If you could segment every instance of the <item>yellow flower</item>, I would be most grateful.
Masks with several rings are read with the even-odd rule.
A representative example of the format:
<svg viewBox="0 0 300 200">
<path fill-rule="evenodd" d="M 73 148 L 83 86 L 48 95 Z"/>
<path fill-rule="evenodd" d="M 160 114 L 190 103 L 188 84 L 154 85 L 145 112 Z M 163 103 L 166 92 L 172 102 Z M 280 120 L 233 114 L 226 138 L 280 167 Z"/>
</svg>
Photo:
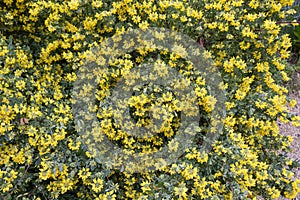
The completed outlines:
<svg viewBox="0 0 300 200">
<path fill-rule="evenodd" d="M 251 0 L 248 5 L 252 8 L 255 9 L 259 6 L 259 1 L 257 0 Z"/>
<path fill-rule="evenodd" d="M 235 63 L 236 67 L 240 69 L 245 69 L 247 66 L 245 61 L 239 58 L 238 58 Z"/>
<path fill-rule="evenodd" d="M 89 178 L 92 174 L 89 170 L 89 168 L 83 168 L 79 171 L 78 175 L 81 179 L 82 178 L 83 181 L 87 180 L 87 178 Z"/>
<path fill-rule="evenodd" d="M 178 55 L 182 58 L 186 58 L 187 56 L 187 52 L 185 48 L 181 45 L 180 44 L 178 45 L 179 44 L 174 44 L 174 46 L 173 46 L 171 51 L 177 55 Z"/>
<path fill-rule="evenodd" d="M 93 19 L 90 17 L 88 17 L 84 20 L 83 25 L 84 23 L 84 28 L 89 31 L 92 31 L 95 27 L 97 23 L 97 19 Z"/>
<path fill-rule="evenodd" d="M 225 102 L 226 109 L 229 110 L 230 110 L 230 109 L 235 107 L 235 103 L 233 102 Z"/>
<path fill-rule="evenodd" d="M 92 6 L 96 8 L 101 8 L 103 4 L 103 1 L 99 0 L 93 0 L 92 2 Z"/>
<path fill-rule="evenodd" d="M 290 48 L 292 46 L 291 39 L 288 34 L 286 34 L 282 36 L 282 41 L 281 46 L 286 49 Z"/>
<path fill-rule="evenodd" d="M 284 49 L 283 48 L 280 52 L 280 57 L 284 59 L 286 59 L 290 57 L 290 52 L 288 50 Z"/>
<path fill-rule="evenodd" d="M 278 24 L 277 26 L 276 21 L 269 20 L 265 20 L 264 23 L 264 25 L 263 25 L 266 30 L 272 30 L 278 28 Z"/>
<path fill-rule="evenodd" d="M 292 108 L 296 106 L 297 102 L 294 98 L 293 101 L 292 99 L 289 103 L 289 106 Z"/>
<path fill-rule="evenodd" d="M 168 73 L 168 66 L 161 60 L 157 60 L 154 64 L 154 71 L 156 71 L 158 75 L 158 76 L 162 77 L 166 77 Z"/>
<path fill-rule="evenodd" d="M 249 21 L 253 22 L 258 18 L 258 14 L 254 13 L 256 14 L 248 13 L 249 14 L 245 15 L 245 19 L 249 20 Z"/>
<path fill-rule="evenodd" d="M 150 12 L 149 18 L 150 20 L 156 22 L 157 21 L 159 16 L 158 13 L 154 12 L 152 12 L 151 14 Z"/>
<path fill-rule="evenodd" d="M 186 167 L 181 173 L 186 180 L 190 180 L 197 177 L 198 175 L 198 170 L 195 166 L 194 169 L 192 164 L 191 164 L 187 166 Z"/>
<path fill-rule="evenodd" d="M 262 72 L 266 71 L 265 67 L 263 63 L 257 63 L 255 68 L 256 68 L 258 72 Z"/>
<path fill-rule="evenodd" d="M 135 24 L 136 24 L 140 23 L 141 19 L 141 17 L 139 16 L 133 16 L 132 19 Z M 143 29 L 142 28 L 142 30 L 143 30 Z"/>
<path fill-rule="evenodd" d="M 24 89 L 26 86 L 26 82 L 22 80 L 16 82 L 16 87 L 20 90 Z"/>
<path fill-rule="evenodd" d="M 73 145 L 73 141 L 71 139 L 67 140 L 69 141 L 68 146 L 70 149 L 74 151 L 79 149 L 81 144 L 81 142 L 79 141 L 75 143 L 77 144 Z"/>
<path fill-rule="evenodd" d="M 234 14 L 230 13 L 224 13 L 223 16 L 225 20 L 231 22 L 229 21 L 234 21 L 234 17 L 235 19 Z"/>
<path fill-rule="evenodd" d="M 234 59 L 230 59 L 230 61 L 227 60 L 225 61 L 223 67 L 224 65 L 224 70 L 229 73 L 233 71 L 234 69 L 234 61 L 233 63 Z"/>
<path fill-rule="evenodd" d="M 77 10 L 80 4 L 79 5 L 79 0 L 72 0 L 68 2 L 68 6 L 69 6 L 71 10 Z"/>
<path fill-rule="evenodd" d="M 259 36 L 253 32 L 250 28 L 251 27 L 246 27 L 242 29 L 242 36 L 245 37 L 250 37 L 251 39 L 255 39 Z"/>
<path fill-rule="evenodd" d="M 234 127 L 236 123 L 236 118 L 235 117 L 231 115 L 232 116 L 227 116 L 224 123 L 225 124 L 228 126 Z"/>
<path fill-rule="evenodd" d="M 178 195 L 180 199 L 187 199 L 187 194 L 186 192 L 188 191 L 188 187 L 187 189 L 186 186 L 184 182 L 180 183 L 178 187 L 174 187 L 175 194 L 177 197 Z"/>
<path fill-rule="evenodd" d="M 243 89 L 238 89 L 235 94 L 235 98 L 238 100 L 243 100 L 247 94 Z"/>
<path fill-rule="evenodd" d="M 12 158 L 13 161 L 19 164 L 23 164 L 25 162 L 25 158 L 24 151 L 23 149 L 21 150 L 13 157 Z"/>
<path fill-rule="evenodd" d="M 172 93 L 170 92 L 166 92 L 168 93 L 163 93 L 162 97 L 165 102 L 173 100 L 172 99 Z"/>
<path fill-rule="evenodd" d="M 203 102 L 202 105 L 204 106 L 204 110 L 207 112 L 212 112 L 213 108 L 214 109 L 216 102 L 217 104 L 217 99 L 215 97 L 208 95 L 210 96 L 207 96 L 203 98 Z"/>
<path fill-rule="evenodd" d="M 300 127 L 300 116 L 293 116 L 292 119 L 292 123 L 293 125 L 298 127 L 299 125 Z"/>
<path fill-rule="evenodd" d="M 148 181 L 143 181 L 141 184 L 142 187 L 141 188 L 144 193 L 150 192 L 151 190 L 150 186 L 150 182 Z"/>
<path fill-rule="evenodd" d="M 246 50 L 251 46 L 249 42 L 245 43 L 247 42 L 243 41 L 239 43 L 240 45 L 240 47 L 242 50 Z"/>
<path fill-rule="evenodd" d="M 147 21 L 142 21 L 144 22 L 139 23 L 139 28 L 143 30 L 144 31 L 148 29 L 149 25 Z"/>
<path fill-rule="evenodd" d="M 265 102 L 263 102 L 259 100 L 255 102 L 256 107 L 261 108 L 259 109 L 263 109 L 267 107 L 267 103 Z"/>
<path fill-rule="evenodd" d="M 99 178 L 95 179 L 93 179 L 93 183 L 91 183 L 92 187 L 92 189 L 93 191 L 98 193 L 99 192 L 102 190 L 103 186 L 103 180 Z"/>
</svg>

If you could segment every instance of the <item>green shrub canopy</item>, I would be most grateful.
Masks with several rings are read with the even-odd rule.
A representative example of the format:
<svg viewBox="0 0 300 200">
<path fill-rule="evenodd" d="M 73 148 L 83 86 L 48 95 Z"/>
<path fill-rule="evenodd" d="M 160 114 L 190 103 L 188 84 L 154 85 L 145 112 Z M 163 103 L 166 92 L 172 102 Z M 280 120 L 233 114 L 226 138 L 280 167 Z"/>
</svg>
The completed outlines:
<svg viewBox="0 0 300 200">
<path fill-rule="evenodd" d="M 277 22 L 286 20 L 294 11 L 281 9 L 292 4 L 292 0 L 204 0 L 200 1 L 174 0 L 126 0 L 122 1 L 96 0 L 3 0 L 0 4 L 0 138 L 0 199 L 225 199 L 255 199 L 258 194 L 268 199 L 281 197 L 294 198 L 300 190 L 300 181 L 294 178 L 293 170 L 298 164 L 286 156 L 293 138 L 281 135 L 277 123 L 278 119 L 286 123 L 290 122 L 294 125 L 300 125 L 300 118 L 291 114 L 287 106 L 293 106 L 297 103 L 287 97 L 288 90 L 282 84 L 289 79 L 285 71 L 286 62 L 291 44 L 289 36 L 281 32 L 281 26 Z M 175 151 L 182 141 L 172 140 L 181 126 L 180 116 L 194 112 L 190 102 L 195 101 L 198 109 L 199 127 L 190 132 L 195 134 L 181 156 L 172 163 L 149 171 L 131 173 L 130 169 L 114 168 L 100 161 L 94 150 L 98 135 L 92 141 L 76 129 L 76 117 L 72 111 L 74 104 L 74 84 L 83 78 L 79 76 L 83 69 L 89 69 L 87 63 L 94 67 L 101 62 L 99 52 L 114 53 L 101 48 L 112 36 L 138 29 L 148 32 L 154 27 L 165 28 L 185 35 L 199 43 L 199 50 L 203 58 L 212 61 L 208 71 L 218 72 L 223 82 L 217 86 L 226 93 L 225 111 L 222 129 L 210 152 L 204 151 L 202 146 L 208 134 L 218 121 L 213 113 L 219 107 L 220 99 L 211 90 L 209 79 L 195 69 L 194 63 L 184 57 L 184 52 L 189 52 L 184 45 L 176 45 L 172 50 L 148 47 L 136 49 L 115 57 L 95 75 L 97 80 L 94 103 L 88 107 L 89 112 L 94 112 L 99 124 L 99 131 L 114 144 L 126 149 L 127 153 L 138 152 L 144 155 L 159 151 L 165 144 Z M 137 89 L 127 102 L 123 102 L 139 128 L 152 124 L 148 113 L 163 116 L 163 126 L 154 128 L 157 134 L 150 137 L 134 137 L 116 124 L 117 118 L 122 120 L 123 115 L 112 108 L 107 98 L 113 94 L 113 89 L 122 77 L 132 81 L 142 76 L 136 67 L 151 62 L 154 70 L 163 77 L 172 72 L 166 66 L 179 72 L 185 78 L 171 88 L 157 84 L 149 84 Z M 176 97 L 175 88 L 185 88 L 185 84 L 192 87 L 194 96 L 184 96 L 187 103 L 182 106 Z M 91 94 L 88 83 L 82 90 L 78 90 L 79 97 L 86 98 Z M 154 37 L 159 41 L 172 41 L 161 33 Z M 125 129 L 130 129 L 130 124 L 124 124 Z M 125 41 L 127 46 L 135 44 Z M 171 76 L 176 82 L 178 77 Z"/>
</svg>

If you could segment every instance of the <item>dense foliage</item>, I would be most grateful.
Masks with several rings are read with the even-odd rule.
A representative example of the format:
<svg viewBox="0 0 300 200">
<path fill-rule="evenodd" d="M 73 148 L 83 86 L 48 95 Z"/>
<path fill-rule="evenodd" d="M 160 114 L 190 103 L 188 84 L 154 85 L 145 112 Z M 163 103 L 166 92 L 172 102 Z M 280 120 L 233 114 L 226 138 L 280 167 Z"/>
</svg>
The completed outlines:
<svg viewBox="0 0 300 200">
<path fill-rule="evenodd" d="M 277 198 L 281 195 L 292 199 L 300 190 L 300 180 L 294 180 L 292 170 L 297 164 L 286 156 L 292 138 L 280 135 L 277 119 L 295 125 L 300 125 L 300 118 L 291 114 L 287 106 L 293 106 L 297 103 L 287 97 L 288 90 L 282 84 L 289 79 L 285 71 L 285 65 L 291 45 L 289 35 L 281 33 L 281 26 L 275 22 L 286 20 L 289 15 L 293 14 L 293 10 L 282 11 L 282 7 L 293 4 L 292 0 L 204 0 L 200 1 L 186 0 L 146 0 L 142 1 L 126 0 L 121 1 L 99 0 L 2 0 L 0 4 L 0 137 L 0 199 L 178 199 L 255 199 L 258 194 L 268 199 Z M 201 134 L 176 162 L 161 169 L 143 173 L 137 173 L 107 168 L 104 163 L 98 162 L 94 154 L 84 145 L 80 134 L 76 131 L 72 111 L 72 91 L 77 75 L 93 47 L 97 47 L 106 39 L 132 28 L 139 28 L 145 30 L 150 27 L 163 27 L 186 34 L 205 47 L 205 57 L 213 60 L 213 67 L 220 71 L 226 92 L 226 114 L 222 133 L 209 153 L 201 151 Z M 141 151 L 154 151 L 170 141 L 180 124 L 177 115 L 184 110 L 176 107 L 176 101 L 170 89 L 166 88 L 156 90 L 151 86 L 148 93 L 138 90 L 129 103 L 131 116 L 142 126 L 148 123 L 147 112 L 158 98 L 162 100 L 159 106 L 165 105 L 166 112 L 172 112 L 160 137 L 153 137 L 148 140 L 136 140 L 115 127 L 112 118 L 114 111 L 107 108 L 103 102 L 118 78 L 137 65 L 159 57 L 155 64 L 163 73 L 165 65 L 169 65 L 187 75 L 185 80 L 193 82 L 201 110 L 202 136 L 206 134 L 205 124 L 210 122 L 216 99 L 208 91 L 206 82 L 197 73 L 190 75 L 191 63 L 170 52 L 156 51 L 148 48 L 139 51 L 129 52 L 110 64 L 108 74 L 100 74 L 106 79 L 101 79 L 97 93 L 98 107 L 94 108 L 102 128 L 106 134 L 114 143 L 130 150 Z"/>
</svg>

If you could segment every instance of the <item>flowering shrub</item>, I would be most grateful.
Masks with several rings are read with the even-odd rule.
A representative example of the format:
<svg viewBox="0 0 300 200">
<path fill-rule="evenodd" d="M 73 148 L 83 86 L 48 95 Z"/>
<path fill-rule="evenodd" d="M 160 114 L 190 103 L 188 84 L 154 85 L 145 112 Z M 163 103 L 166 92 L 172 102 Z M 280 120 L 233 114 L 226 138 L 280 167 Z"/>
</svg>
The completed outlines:
<svg viewBox="0 0 300 200">
<path fill-rule="evenodd" d="M 1 14 L 0 23 L 0 64 L 0 97 L 1 103 L 0 114 L 0 199 L 193 199 L 255 199 L 258 194 L 268 199 L 283 196 L 293 199 L 300 190 L 300 180 L 294 180 L 292 171 L 298 164 L 285 155 L 289 150 L 291 138 L 280 135 L 277 120 L 296 125 L 300 124 L 300 117 L 290 114 L 286 104 L 293 106 L 296 102 L 287 97 L 287 89 L 281 84 L 288 79 L 285 70 L 285 59 L 289 57 L 290 40 L 288 35 L 280 35 L 281 27 L 275 22 L 285 19 L 293 10 L 282 11 L 281 7 L 293 4 L 291 0 L 228 0 L 176 1 L 170 0 L 156 1 L 150 0 L 140 1 L 126 0 L 122 1 L 78 0 L 63 1 L 51 0 L 42 1 L 16 0 L 4 0 L 0 5 Z M 222 131 L 218 140 L 213 143 L 211 152 L 201 151 L 201 145 L 208 131 L 206 128 L 214 119 L 211 114 L 216 107 L 218 100 L 210 93 L 208 84 L 199 73 L 193 71 L 192 63 L 175 53 L 147 48 L 129 52 L 110 62 L 106 72 L 101 72 L 96 95 L 97 106 L 88 108 L 96 113 L 101 129 L 112 142 L 128 150 L 142 152 L 156 151 L 171 141 L 180 125 L 180 116 L 184 111 L 184 106 L 178 106 L 173 89 L 159 85 L 152 84 L 137 88 L 128 102 L 129 114 L 139 126 L 146 126 L 151 123 L 148 113 L 155 112 L 155 106 L 163 107 L 158 113 L 163 113 L 165 126 L 155 129 L 158 135 L 149 138 L 137 140 L 118 128 L 113 120 L 116 114 L 105 100 L 118 80 L 123 76 L 138 76 L 128 72 L 136 66 L 154 60 L 154 69 L 165 76 L 168 72 L 164 66 L 168 65 L 185 75 L 186 84 L 193 86 L 198 102 L 201 126 L 192 143 L 175 162 L 162 168 L 142 173 L 133 173 L 119 169 L 113 169 L 98 161 L 93 151 L 83 144 L 82 135 L 75 129 L 74 116 L 72 112 L 73 100 L 72 93 L 78 74 L 86 60 L 91 59 L 91 50 L 97 47 L 115 34 L 121 34 L 130 29 L 147 30 L 151 27 L 163 27 L 186 34 L 206 48 L 202 56 L 213 61 L 212 69 L 220 71 L 226 93 L 226 114 Z M 83 97 L 90 93 L 87 86 Z"/>
</svg>

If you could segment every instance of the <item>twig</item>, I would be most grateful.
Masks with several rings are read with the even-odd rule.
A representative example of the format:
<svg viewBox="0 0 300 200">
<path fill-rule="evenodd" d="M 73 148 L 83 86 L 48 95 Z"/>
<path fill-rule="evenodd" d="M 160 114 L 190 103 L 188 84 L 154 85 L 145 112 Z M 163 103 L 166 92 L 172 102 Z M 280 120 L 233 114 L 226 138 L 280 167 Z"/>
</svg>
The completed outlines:
<svg viewBox="0 0 300 200">
<path fill-rule="evenodd" d="M 275 23 L 278 24 L 300 24 L 300 21 L 293 22 L 291 21 L 279 21 Z"/>
</svg>

